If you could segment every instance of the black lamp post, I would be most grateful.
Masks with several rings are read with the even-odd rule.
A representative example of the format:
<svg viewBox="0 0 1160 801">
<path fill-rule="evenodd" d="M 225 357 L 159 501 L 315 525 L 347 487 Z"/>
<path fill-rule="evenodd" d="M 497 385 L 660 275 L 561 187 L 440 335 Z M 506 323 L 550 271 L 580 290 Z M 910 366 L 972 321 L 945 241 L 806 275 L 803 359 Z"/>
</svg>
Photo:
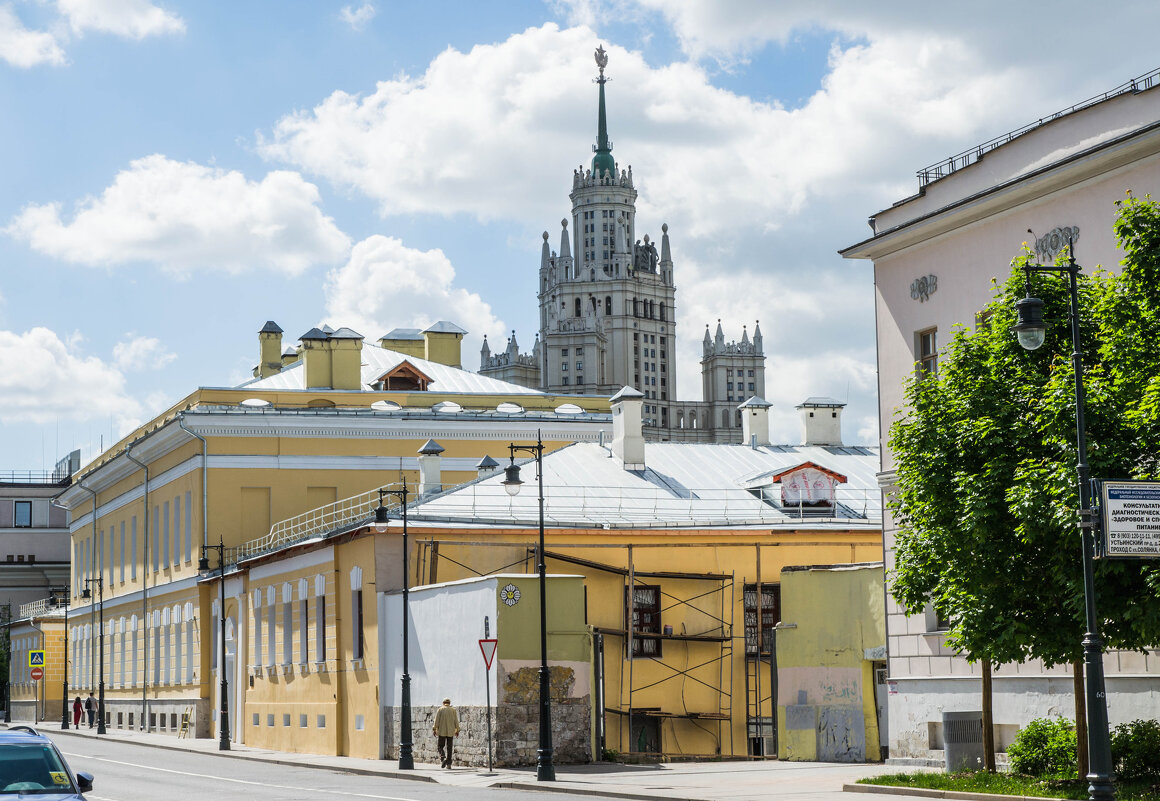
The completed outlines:
<svg viewBox="0 0 1160 801">
<path fill-rule="evenodd" d="M 1079 326 L 1077 276 L 1081 269 L 1074 260 L 1073 244 L 1070 240 L 1068 264 L 1058 266 L 1024 265 L 1027 281 L 1027 297 L 1017 302 L 1018 323 L 1014 328 L 1022 347 L 1033 351 L 1042 345 L 1045 337 L 1045 324 L 1043 318 L 1043 302 L 1030 294 L 1030 275 L 1034 272 L 1063 273 L 1069 277 L 1071 334 L 1073 346 L 1072 356 L 1075 385 L 1078 460 L 1077 469 L 1080 505 L 1078 526 L 1082 542 L 1082 560 L 1087 631 L 1083 640 L 1086 668 L 1086 701 L 1089 767 L 1089 798 L 1093 801 L 1111 801 L 1116 797 L 1111 777 L 1112 771 L 1101 641 L 1096 610 L 1093 564 L 1094 554 L 1094 529 L 1084 415 L 1085 398 Z"/>
<path fill-rule="evenodd" d="M 99 620 L 98 634 L 99 646 L 99 672 L 98 695 L 98 720 L 97 735 L 106 735 L 105 717 L 104 644 L 103 599 L 103 576 L 97 576 L 85 579 L 85 588 L 82 594 L 82 599 L 91 600 L 90 585 L 94 583 L 98 586 Z"/>
<path fill-rule="evenodd" d="M 546 580 L 544 529 L 543 454 L 543 446 L 540 431 L 537 431 L 537 444 L 533 446 L 520 446 L 509 444 L 510 465 L 505 469 L 505 479 L 502 483 L 509 495 L 514 496 L 519 492 L 523 483 L 520 479 L 520 468 L 515 463 L 514 458 L 517 453 L 525 453 L 533 455 L 536 461 L 539 496 L 539 539 L 537 553 L 537 566 L 539 581 L 540 609 L 540 641 L 541 663 L 539 675 L 539 747 L 537 751 L 537 781 L 555 781 L 551 728 L 550 699 L 550 674 L 547 661 Z"/>
<path fill-rule="evenodd" d="M 219 729 L 219 750 L 224 751 L 231 750 L 230 739 L 228 697 L 228 688 L 225 628 L 226 619 L 225 600 L 225 585 L 224 572 L 225 564 L 224 541 L 220 541 L 218 545 L 203 544 L 198 566 L 199 573 L 208 575 L 209 569 L 208 551 L 214 550 L 218 551 L 220 574 L 219 578 L 220 594 L 219 621 L 220 686 Z"/>
<path fill-rule="evenodd" d="M 383 504 L 384 495 L 392 495 L 399 498 L 402 506 L 403 590 L 403 613 L 402 626 L 403 648 L 403 671 L 401 681 L 401 702 L 399 770 L 414 770 L 413 754 L 411 702 L 409 667 L 409 568 L 407 506 L 409 492 L 404 478 L 401 490 L 379 489 L 379 505 L 376 509 L 374 526 L 377 532 L 383 533 L 387 530 L 389 517 L 388 510 Z"/>
<path fill-rule="evenodd" d="M 67 586 L 60 588 L 50 588 L 49 604 L 54 607 L 64 606 L 64 654 L 63 658 L 64 668 L 64 676 L 62 686 L 62 709 L 61 730 L 69 730 L 68 677 L 69 651 L 68 628 L 68 611 L 70 604 L 70 590 Z"/>
</svg>

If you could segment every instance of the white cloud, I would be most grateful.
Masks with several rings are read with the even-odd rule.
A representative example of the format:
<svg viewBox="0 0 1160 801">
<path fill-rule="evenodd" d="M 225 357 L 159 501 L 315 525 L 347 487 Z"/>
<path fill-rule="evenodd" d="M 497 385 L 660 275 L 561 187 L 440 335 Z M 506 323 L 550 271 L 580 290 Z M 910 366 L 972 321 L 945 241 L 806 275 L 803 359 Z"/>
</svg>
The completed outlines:
<svg viewBox="0 0 1160 801">
<path fill-rule="evenodd" d="M 94 357 L 83 355 L 79 335 L 65 340 L 47 328 L 38 327 L 21 334 L 10 331 L 0 331 L 0 423 L 28 422 L 38 424 L 60 421 L 114 421 L 117 430 L 122 431 L 132 427 L 141 418 L 142 408 L 126 391 L 124 377 L 117 367 Z"/>
<path fill-rule="evenodd" d="M 179 16 L 156 6 L 147 0 L 56 0 L 61 14 L 67 21 L 73 32 L 79 35 L 91 30 L 139 40 L 154 35 L 181 33 L 185 32 L 185 23 Z"/>
<path fill-rule="evenodd" d="M 15 67 L 27 69 L 42 64 L 60 66 L 66 63 L 65 53 L 53 35 L 48 32 L 28 29 L 19 20 L 10 6 L 0 4 L 0 59 Z"/>
<path fill-rule="evenodd" d="M 274 171 L 255 183 L 238 172 L 171 160 L 161 155 L 152 155 L 132 162 L 99 197 L 84 200 L 70 222 L 62 219 L 60 203 L 26 206 L 3 231 L 42 253 L 73 263 L 112 266 L 138 262 L 154 262 L 170 272 L 184 274 L 194 269 L 236 272 L 257 268 L 297 274 L 316 264 L 331 265 L 346 257 L 350 241 L 319 208 L 318 189 L 294 172 Z"/>
<path fill-rule="evenodd" d="M 339 15 L 341 20 L 347 23 L 350 27 L 356 31 L 361 31 L 375 16 L 377 12 L 373 4 L 368 2 L 363 4 L 356 9 L 352 6 L 346 6 L 342 8 Z"/>
<path fill-rule="evenodd" d="M 134 336 L 130 339 L 116 344 L 113 350 L 113 361 L 118 369 L 125 372 L 160 369 L 175 360 L 178 356 L 166 349 L 158 338 Z"/>
<path fill-rule="evenodd" d="M 333 326 L 349 326 L 373 341 L 395 327 L 424 328 L 440 320 L 449 320 L 468 330 L 462 349 L 464 367 L 474 369 L 478 366 L 477 355 L 484 335 L 490 335 L 492 344 L 503 339 L 505 325 L 494 316 L 490 306 L 477 295 L 455 286 L 455 270 L 443 252 L 437 249 L 425 251 L 409 248 L 396 238 L 374 235 L 354 245 L 349 263 L 330 272 L 325 286 L 326 316 Z"/>
</svg>

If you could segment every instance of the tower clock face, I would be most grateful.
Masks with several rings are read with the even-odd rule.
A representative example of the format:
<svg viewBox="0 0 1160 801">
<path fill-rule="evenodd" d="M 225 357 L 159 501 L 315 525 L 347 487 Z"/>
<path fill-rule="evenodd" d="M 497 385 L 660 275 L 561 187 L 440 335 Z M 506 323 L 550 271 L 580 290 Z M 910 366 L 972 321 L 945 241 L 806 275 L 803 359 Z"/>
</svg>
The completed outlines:
<svg viewBox="0 0 1160 801">
<path fill-rule="evenodd" d="M 521 594 L 519 588 L 510 583 L 500 590 L 500 599 L 509 607 L 513 606 L 520 600 Z"/>
</svg>

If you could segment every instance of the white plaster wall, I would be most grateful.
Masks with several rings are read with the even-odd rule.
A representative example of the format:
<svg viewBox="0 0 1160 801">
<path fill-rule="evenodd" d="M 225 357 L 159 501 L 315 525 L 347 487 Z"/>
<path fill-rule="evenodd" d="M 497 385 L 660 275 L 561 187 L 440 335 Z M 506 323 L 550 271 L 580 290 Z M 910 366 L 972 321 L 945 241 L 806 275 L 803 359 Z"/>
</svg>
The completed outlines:
<svg viewBox="0 0 1160 801">
<path fill-rule="evenodd" d="M 411 701 L 414 706 L 437 706 L 448 696 L 456 706 L 483 706 L 486 702 L 487 676 L 478 640 L 484 637 L 484 615 L 490 619 L 492 638 L 497 636 L 496 619 L 497 579 L 488 578 L 410 589 L 409 650 L 409 670 L 411 678 Z M 380 594 L 380 697 L 383 707 L 401 706 L 402 644 L 402 593 Z M 497 665 L 493 662 L 491 673 L 491 703 L 496 704 Z"/>
<path fill-rule="evenodd" d="M 942 712 L 981 711 L 981 682 L 976 678 L 929 678 L 894 680 L 893 691 L 889 696 L 889 744 L 891 757 L 932 757 L 929 723 L 941 724 Z M 1067 676 L 995 676 L 993 683 L 993 718 L 996 727 L 1009 726 L 1011 732 L 1035 718 L 1060 716 L 1074 721 L 1073 682 L 1069 671 Z M 1136 719 L 1160 719 L 1160 683 L 1153 678 L 1140 676 L 1109 676 L 1106 681 L 1110 727 Z"/>
</svg>

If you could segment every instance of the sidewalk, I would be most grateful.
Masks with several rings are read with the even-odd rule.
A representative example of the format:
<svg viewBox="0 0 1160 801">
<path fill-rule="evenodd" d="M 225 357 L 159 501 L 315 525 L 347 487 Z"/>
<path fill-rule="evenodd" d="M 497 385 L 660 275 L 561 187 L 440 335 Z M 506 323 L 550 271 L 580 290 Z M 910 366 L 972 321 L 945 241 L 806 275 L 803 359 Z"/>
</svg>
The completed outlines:
<svg viewBox="0 0 1160 801">
<path fill-rule="evenodd" d="M 102 738 L 166 749 L 212 754 L 226 758 L 253 760 L 399 779 L 468 787 L 488 787 L 555 792 L 628 799 L 674 799 L 680 801 L 755 801 L 780 798 L 831 801 L 842 799 L 842 786 L 859 778 L 898 770 L 878 764 L 845 764 L 761 761 L 697 762 L 634 766 L 611 763 L 556 766 L 556 782 L 536 782 L 534 768 L 519 769 L 505 768 L 487 772 L 485 768 L 465 767 L 443 770 L 432 764 L 417 764 L 413 771 L 399 771 L 396 762 L 272 751 L 233 743 L 227 752 L 219 751 L 217 739 L 180 739 L 175 736 L 110 728 Z M 54 739 L 99 737 L 92 728 L 60 730 L 59 722 L 13 722 L 7 725 L 30 725 Z M 905 795 L 874 795 L 880 801 Z"/>
</svg>

